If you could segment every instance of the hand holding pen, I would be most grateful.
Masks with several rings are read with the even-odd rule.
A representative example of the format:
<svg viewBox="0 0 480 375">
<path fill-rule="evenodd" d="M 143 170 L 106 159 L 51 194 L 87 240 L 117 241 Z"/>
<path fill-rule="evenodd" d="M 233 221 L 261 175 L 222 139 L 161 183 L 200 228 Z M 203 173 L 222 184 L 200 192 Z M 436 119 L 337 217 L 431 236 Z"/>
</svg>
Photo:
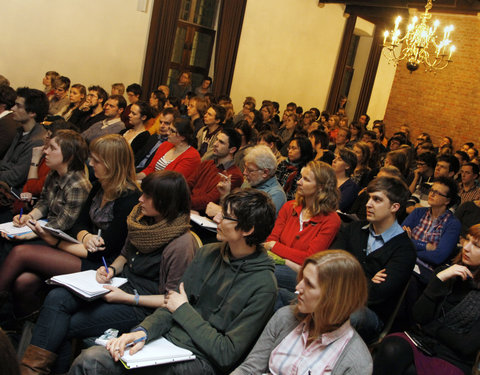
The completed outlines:
<svg viewBox="0 0 480 375">
<path fill-rule="evenodd" d="M 102 230 L 100 229 L 99 228 L 97 235 L 90 235 L 86 240 L 86 247 L 87 251 L 92 252 L 101 251 L 105 250 L 105 243 L 101 235 Z"/>
<path fill-rule="evenodd" d="M 124 334 L 118 338 L 111 340 L 107 342 L 106 348 L 110 353 L 114 360 L 117 361 L 123 356 L 126 348 L 131 347 L 129 353 L 132 355 L 142 349 L 145 344 L 146 336 L 144 331 L 140 331 L 133 332 Z"/>
<path fill-rule="evenodd" d="M 102 255 L 102 259 L 104 266 L 98 267 L 96 274 L 96 279 L 98 283 L 103 284 L 109 283 L 112 277 L 113 278 L 114 277 L 114 273 L 109 270 L 108 266 L 104 257 Z"/>
</svg>

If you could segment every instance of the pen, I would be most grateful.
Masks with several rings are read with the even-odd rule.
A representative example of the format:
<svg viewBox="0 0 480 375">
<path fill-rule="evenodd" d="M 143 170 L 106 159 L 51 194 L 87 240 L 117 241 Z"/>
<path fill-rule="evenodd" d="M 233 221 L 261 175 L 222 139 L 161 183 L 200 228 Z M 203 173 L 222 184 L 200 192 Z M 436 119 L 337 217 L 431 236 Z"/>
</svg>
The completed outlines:
<svg viewBox="0 0 480 375">
<path fill-rule="evenodd" d="M 103 263 L 106 270 L 107 275 L 109 274 L 108 269 L 108 267 L 105 259 L 103 255 L 102 257 Z"/>
<path fill-rule="evenodd" d="M 99 229 L 98 228 L 97 237 L 101 237 L 102 231 L 103 230 Z"/>
<path fill-rule="evenodd" d="M 23 206 L 20 210 L 19 219 L 20 220 L 21 220 L 23 213 Z"/>
<path fill-rule="evenodd" d="M 224 179 L 228 179 L 229 176 L 226 175 L 222 173 L 218 172 L 218 173 L 220 176 L 226 178 Z"/>
<path fill-rule="evenodd" d="M 147 336 L 142 336 L 142 337 L 135 340 L 129 343 L 125 346 L 125 348 L 133 346 L 139 342 L 144 341 L 146 340 Z"/>
</svg>

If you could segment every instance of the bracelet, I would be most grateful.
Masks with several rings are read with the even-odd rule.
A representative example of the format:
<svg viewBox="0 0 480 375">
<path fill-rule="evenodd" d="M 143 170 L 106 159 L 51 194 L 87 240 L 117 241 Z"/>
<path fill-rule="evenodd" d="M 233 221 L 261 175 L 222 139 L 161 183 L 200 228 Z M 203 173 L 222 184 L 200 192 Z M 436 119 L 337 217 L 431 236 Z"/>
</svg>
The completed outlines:
<svg viewBox="0 0 480 375">
<path fill-rule="evenodd" d="M 115 266 L 114 268 L 111 264 L 110 266 L 107 267 L 110 268 L 113 270 L 113 275 L 116 276 L 116 271 Z"/>
<path fill-rule="evenodd" d="M 36 167 L 40 166 L 39 165 L 39 163 L 37 163 L 31 162 L 30 165 Z"/>
<path fill-rule="evenodd" d="M 59 248 L 59 244 L 63 241 L 62 240 L 60 237 L 54 246 L 55 248 Z"/>
<path fill-rule="evenodd" d="M 90 234 L 88 231 L 86 234 L 84 234 L 81 240 L 81 241 L 83 245 L 83 242 L 86 236 Z"/>
<path fill-rule="evenodd" d="M 138 306 L 139 302 L 139 299 L 140 297 L 137 290 L 135 288 L 134 291 L 135 295 L 134 298 L 134 302 L 135 306 Z"/>
</svg>

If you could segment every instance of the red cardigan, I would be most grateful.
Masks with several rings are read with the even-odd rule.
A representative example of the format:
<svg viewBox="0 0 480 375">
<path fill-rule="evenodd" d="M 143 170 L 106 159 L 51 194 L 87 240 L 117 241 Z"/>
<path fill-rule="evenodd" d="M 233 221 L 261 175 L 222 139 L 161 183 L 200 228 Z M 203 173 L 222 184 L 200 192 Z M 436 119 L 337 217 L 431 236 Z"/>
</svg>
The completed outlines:
<svg viewBox="0 0 480 375">
<path fill-rule="evenodd" d="M 175 159 L 167 165 L 166 170 L 173 170 L 183 174 L 186 179 L 198 168 L 201 162 L 199 153 L 195 148 L 190 147 L 186 150 Z M 155 171 L 155 166 L 158 160 L 166 154 L 174 145 L 167 141 L 165 141 L 160 145 L 155 154 L 152 160 L 148 166 L 142 171 L 145 175 L 149 175 Z"/>
<path fill-rule="evenodd" d="M 290 260 L 301 265 L 307 257 L 318 252 L 328 249 L 336 236 L 340 228 L 341 220 L 335 211 L 325 215 L 321 214 L 312 217 L 308 222 L 304 222 L 302 232 L 300 229 L 299 216 L 302 210 L 301 206 L 294 206 L 295 201 L 293 200 L 284 204 L 279 213 L 274 228 L 267 241 L 277 241 L 272 250 L 272 252 L 283 258 Z"/>
<path fill-rule="evenodd" d="M 232 164 L 227 170 L 220 170 L 215 164 L 215 160 L 207 160 L 202 162 L 200 166 L 187 180 L 191 193 L 191 202 L 193 210 L 204 211 L 208 203 L 211 202 L 218 203 L 220 199 L 220 194 L 217 188 L 217 185 L 220 180 L 219 172 L 231 176 L 231 189 L 232 191 L 242 185 L 243 181 L 243 174 L 235 164 Z"/>
</svg>

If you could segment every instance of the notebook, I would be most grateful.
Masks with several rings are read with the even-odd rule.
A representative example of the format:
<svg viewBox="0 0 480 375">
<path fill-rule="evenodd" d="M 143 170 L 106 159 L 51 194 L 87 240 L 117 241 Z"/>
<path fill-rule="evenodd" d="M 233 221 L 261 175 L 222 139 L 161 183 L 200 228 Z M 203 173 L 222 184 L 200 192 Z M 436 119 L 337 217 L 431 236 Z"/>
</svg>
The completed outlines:
<svg viewBox="0 0 480 375">
<path fill-rule="evenodd" d="M 125 351 L 124 355 L 120 358 L 123 364 L 128 369 L 158 365 L 169 363 L 191 360 L 196 358 L 192 352 L 186 349 L 179 347 L 162 337 L 158 339 L 148 343 L 139 351 L 131 356 L 129 353 L 129 349 Z"/>
<path fill-rule="evenodd" d="M 29 233 L 33 232 L 32 231 L 28 226 L 18 227 L 14 226 L 13 222 L 8 222 L 0 224 L 0 232 L 2 232 L 6 234 L 10 237 L 23 235 Z M 38 220 L 43 228 L 48 222 L 45 220 Z"/>
<path fill-rule="evenodd" d="M 90 301 L 98 298 L 110 292 L 108 289 L 103 288 L 103 285 L 110 285 L 119 287 L 127 282 L 127 278 L 115 277 L 111 279 L 109 284 L 101 284 L 96 281 L 96 270 L 87 270 L 87 271 L 55 276 L 46 281 L 48 284 L 64 286 L 85 300 Z"/>
</svg>

